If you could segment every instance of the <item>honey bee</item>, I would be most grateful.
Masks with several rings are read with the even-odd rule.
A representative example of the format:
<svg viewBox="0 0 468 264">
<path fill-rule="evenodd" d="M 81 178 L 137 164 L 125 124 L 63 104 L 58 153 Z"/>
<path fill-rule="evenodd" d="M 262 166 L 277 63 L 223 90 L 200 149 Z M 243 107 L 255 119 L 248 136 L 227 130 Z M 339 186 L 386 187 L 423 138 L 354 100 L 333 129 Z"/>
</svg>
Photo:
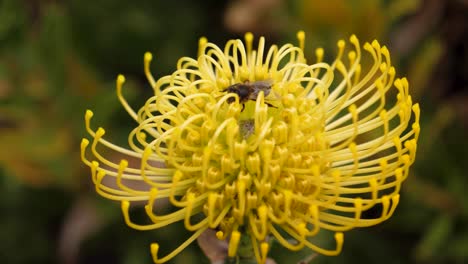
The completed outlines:
<svg viewBox="0 0 468 264">
<path fill-rule="evenodd" d="M 245 103 L 250 100 L 256 101 L 257 98 L 260 92 L 263 91 L 265 97 L 269 95 L 271 90 L 272 85 L 271 81 L 265 80 L 264 81 L 260 81 L 239 83 L 234 84 L 228 87 L 225 91 L 229 93 L 234 93 L 239 97 L 239 101 L 242 105 L 242 112 L 245 107 Z M 231 97 L 227 99 L 227 103 L 233 103 L 235 100 L 235 98 Z M 266 103 L 267 105 L 271 106 L 270 104 Z"/>
</svg>

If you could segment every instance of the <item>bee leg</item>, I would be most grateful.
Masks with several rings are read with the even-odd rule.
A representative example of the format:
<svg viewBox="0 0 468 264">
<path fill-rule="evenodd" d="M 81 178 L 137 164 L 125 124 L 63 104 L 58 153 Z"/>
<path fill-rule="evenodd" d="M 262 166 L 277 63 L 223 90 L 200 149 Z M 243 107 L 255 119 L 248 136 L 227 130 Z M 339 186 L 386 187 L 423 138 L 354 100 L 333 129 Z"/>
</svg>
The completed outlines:
<svg viewBox="0 0 468 264">
<path fill-rule="evenodd" d="M 278 108 L 274 106 L 269 103 L 266 102 L 264 103 L 270 107 L 271 107 Z"/>
<path fill-rule="evenodd" d="M 243 112 L 245 108 L 245 104 L 242 104 L 242 107 L 241 112 Z"/>
</svg>

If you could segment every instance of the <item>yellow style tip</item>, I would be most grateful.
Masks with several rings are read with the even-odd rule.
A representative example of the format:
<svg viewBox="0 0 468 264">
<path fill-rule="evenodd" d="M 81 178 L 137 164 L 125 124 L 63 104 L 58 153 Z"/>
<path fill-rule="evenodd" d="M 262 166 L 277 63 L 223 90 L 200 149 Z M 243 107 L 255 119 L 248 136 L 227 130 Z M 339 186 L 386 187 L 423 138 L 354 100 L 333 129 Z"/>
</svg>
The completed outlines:
<svg viewBox="0 0 468 264">
<path fill-rule="evenodd" d="M 302 30 L 301 30 L 297 32 L 296 36 L 298 40 L 299 44 L 299 47 L 303 50 L 304 50 L 305 42 L 305 32 Z"/>
<path fill-rule="evenodd" d="M 322 48 L 317 48 L 315 51 L 316 56 L 318 57 L 322 57 L 324 54 L 324 49 Z"/>
<path fill-rule="evenodd" d="M 337 179 L 338 178 L 341 176 L 341 171 L 337 170 L 333 170 L 331 173 L 333 178 Z"/>
<path fill-rule="evenodd" d="M 343 40 L 339 40 L 337 43 L 337 45 L 339 49 L 343 49 L 345 46 L 345 41 Z"/>
<path fill-rule="evenodd" d="M 390 55 L 390 53 L 387 47 L 386 46 L 382 46 L 381 50 L 382 54 L 386 57 L 389 57 Z"/>
<path fill-rule="evenodd" d="M 186 198 L 187 202 L 192 203 L 193 203 L 193 202 L 195 199 L 195 194 L 191 192 L 189 192 L 186 196 Z"/>
<path fill-rule="evenodd" d="M 159 244 L 157 243 L 153 243 L 150 245 L 150 249 L 152 257 L 154 262 L 157 263 L 158 258 Z"/>
<path fill-rule="evenodd" d="M 124 159 L 123 158 L 120 162 L 119 167 L 120 165 L 120 169 L 122 169 L 122 170 L 128 167 L 128 161 Z"/>
<path fill-rule="evenodd" d="M 228 251 L 228 255 L 229 257 L 233 257 L 236 255 L 240 239 L 241 235 L 237 230 L 236 230 L 231 233 L 231 237 L 229 243 Z"/>
<path fill-rule="evenodd" d="M 335 234 L 335 238 L 336 242 L 338 245 L 339 248 L 344 242 L 344 234 L 342 232 L 338 232 L 336 233 Z"/>
<path fill-rule="evenodd" d="M 380 45 L 378 41 L 377 40 L 373 40 L 371 46 L 372 44 L 372 48 L 373 47 L 377 50 L 381 49 L 380 48 Z"/>
<path fill-rule="evenodd" d="M 402 89 L 402 85 L 401 78 L 400 80 L 399 78 L 395 80 L 394 83 L 395 87 L 399 88 L 397 89 Z"/>
<path fill-rule="evenodd" d="M 262 258 L 262 263 L 266 263 L 266 261 L 269 249 L 269 244 L 266 242 L 262 242 L 260 245 L 261 256 Z"/>
<path fill-rule="evenodd" d="M 90 143 L 88 139 L 84 138 L 81 140 L 81 149 L 82 149 L 86 148 L 89 144 Z"/>
<path fill-rule="evenodd" d="M 239 193 L 244 193 L 246 188 L 246 185 L 244 181 L 238 181 L 237 186 Z"/>
<path fill-rule="evenodd" d="M 420 113 L 418 112 L 420 112 L 420 108 L 419 103 L 417 103 L 412 106 L 413 111 Z"/>
<path fill-rule="evenodd" d="M 404 78 L 401 78 L 402 83 L 406 88 L 409 84 L 408 79 L 406 77 L 402 77 Z"/>
<path fill-rule="evenodd" d="M 381 110 L 379 114 L 381 119 L 383 120 L 387 120 L 388 115 L 386 110 L 384 109 L 382 110 Z"/>
<path fill-rule="evenodd" d="M 366 42 L 363 47 L 364 49 L 368 51 L 372 51 L 372 49 L 373 49 L 371 44 L 368 42 Z"/>
<path fill-rule="evenodd" d="M 153 57 L 151 52 L 145 52 L 144 56 L 144 60 L 145 62 L 149 62 L 151 61 Z"/>
<path fill-rule="evenodd" d="M 244 37 L 246 42 L 248 42 L 248 43 L 253 41 L 254 36 L 252 32 L 247 32 Z"/>
<path fill-rule="evenodd" d="M 318 48 L 315 50 L 315 54 L 317 58 L 317 61 L 320 62 L 322 61 L 324 54 L 324 49 L 322 48 Z"/>
<path fill-rule="evenodd" d="M 201 37 L 199 38 L 198 47 L 198 56 L 201 56 L 207 43 L 208 43 L 208 39 L 205 37 Z"/>
<path fill-rule="evenodd" d="M 85 114 L 85 118 L 88 120 L 92 118 L 94 114 L 92 111 L 88 109 L 89 110 L 86 110 Z"/>
<path fill-rule="evenodd" d="M 126 80 L 124 76 L 125 75 L 119 74 L 117 77 L 117 85 L 122 85 Z"/>
<path fill-rule="evenodd" d="M 303 30 L 299 30 L 301 31 L 298 31 L 296 35 L 299 40 L 301 40 L 305 39 L 305 32 Z"/>
<path fill-rule="evenodd" d="M 267 218 L 268 213 L 268 209 L 266 205 L 261 205 L 257 210 L 259 218 L 262 220 Z"/>
<path fill-rule="evenodd" d="M 312 205 L 310 206 L 309 207 L 309 212 L 311 216 L 315 219 L 317 218 L 318 214 L 318 206 L 316 205 Z"/>
<path fill-rule="evenodd" d="M 127 212 L 128 212 L 130 206 L 130 202 L 126 200 L 123 200 L 121 203 L 121 207 L 122 211 Z"/>
<path fill-rule="evenodd" d="M 224 234 L 224 232 L 222 231 L 217 231 L 216 234 L 217 239 L 220 240 L 224 240 L 225 239 Z"/>
<path fill-rule="evenodd" d="M 105 129 L 104 129 L 101 127 L 100 126 L 96 132 L 96 136 L 95 137 L 97 138 L 101 138 L 105 133 Z"/>
<path fill-rule="evenodd" d="M 91 169 L 95 170 L 96 169 L 99 167 L 99 163 L 96 161 L 92 161 L 91 164 Z"/>
<path fill-rule="evenodd" d="M 150 194 L 150 198 L 153 200 L 157 197 L 158 193 L 158 188 L 154 187 L 152 189 L 151 187 Z"/>
<path fill-rule="evenodd" d="M 209 40 L 205 37 L 203 36 L 199 38 L 199 46 L 203 47 L 208 41 Z"/>
<path fill-rule="evenodd" d="M 380 70 L 383 72 L 385 72 L 387 68 L 387 65 L 384 61 L 380 66 Z"/>
</svg>

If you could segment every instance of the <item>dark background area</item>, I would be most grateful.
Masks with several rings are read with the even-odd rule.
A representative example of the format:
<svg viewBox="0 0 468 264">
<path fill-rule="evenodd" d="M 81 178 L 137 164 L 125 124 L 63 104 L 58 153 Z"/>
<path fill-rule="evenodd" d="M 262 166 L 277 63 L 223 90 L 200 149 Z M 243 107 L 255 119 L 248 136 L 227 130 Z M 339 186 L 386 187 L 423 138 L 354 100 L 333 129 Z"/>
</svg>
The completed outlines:
<svg viewBox="0 0 468 264">
<path fill-rule="evenodd" d="M 132 264 L 152 263 L 148 245 L 155 240 L 168 249 L 176 247 L 188 236 L 181 224 L 149 232 L 138 232 L 125 226 L 119 204 L 100 198 L 93 190 L 89 170 L 79 160 L 79 143 L 84 134 L 84 111 L 88 108 L 97 111 L 93 121 L 106 128 L 112 138 L 124 145 L 128 133 L 134 124 L 119 104 L 114 90 L 115 78 L 120 72 L 127 76 L 126 91 L 131 103 L 140 104 L 152 93 L 143 73 L 143 55 L 146 50 L 153 53 L 152 71 L 156 77 L 172 73 L 180 56 L 196 57 L 198 38 L 204 36 L 221 47 L 228 39 L 240 37 L 247 31 L 266 36 L 268 44 L 294 42 L 297 30 L 303 30 L 307 33 L 306 54 L 312 55 L 316 47 L 323 46 L 327 50 L 335 50 L 336 41 L 355 33 L 362 42 L 377 39 L 389 47 L 398 76 L 408 76 L 413 100 L 421 104 L 421 133 L 416 161 L 402 190 L 400 204 L 392 218 L 377 226 L 347 232 L 343 251 L 339 257 L 318 256 L 312 263 L 468 263 L 468 132 L 468 0 L 239 0 L 178 1 L 68 0 L 0 0 L 0 263 L 34 263 L 95 264 L 100 263 Z M 169 263 L 209 263 L 195 243 Z M 289 252 L 278 248 L 278 264 L 292 263 Z"/>
</svg>

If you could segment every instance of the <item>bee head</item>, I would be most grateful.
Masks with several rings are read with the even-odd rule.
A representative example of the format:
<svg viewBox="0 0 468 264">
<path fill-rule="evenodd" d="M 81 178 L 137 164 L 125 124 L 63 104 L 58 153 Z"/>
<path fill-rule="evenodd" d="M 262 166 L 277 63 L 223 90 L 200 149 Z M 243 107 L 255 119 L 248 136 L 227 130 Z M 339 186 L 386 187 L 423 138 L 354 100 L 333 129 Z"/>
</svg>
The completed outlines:
<svg viewBox="0 0 468 264">
<path fill-rule="evenodd" d="M 236 84 L 229 86 L 226 90 L 226 92 L 231 93 L 237 94 L 238 96 L 240 101 L 244 101 L 248 97 L 250 93 L 250 89 L 248 85 L 242 84 Z M 235 101 L 235 98 L 231 97 L 227 99 L 228 104 L 229 103 L 231 103 Z"/>
</svg>

